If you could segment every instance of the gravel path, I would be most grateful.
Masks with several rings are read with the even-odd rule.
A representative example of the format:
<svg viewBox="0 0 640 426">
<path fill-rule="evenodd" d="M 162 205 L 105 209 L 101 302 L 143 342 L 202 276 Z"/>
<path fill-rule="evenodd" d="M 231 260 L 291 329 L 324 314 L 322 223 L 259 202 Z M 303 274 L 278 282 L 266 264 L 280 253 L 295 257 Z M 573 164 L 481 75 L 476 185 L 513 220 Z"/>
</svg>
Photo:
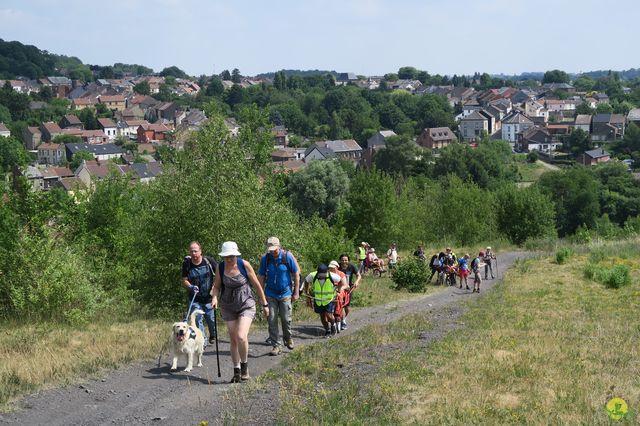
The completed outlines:
<svg viewBox="0 0 640 426">
<path fill-rule="evenodd" d="M 236 413 L 242 410 L 244 419 L 241 423 L 270 424 L 277 422 L 273 408 L 265 417 L 264 404 L 277 404 L 277 394 L 257 395 L 254 401 L 244 401 L 242 407 L 230 407 L 229 394 L 237 385 L 226 384 L 231 375 L 231 365 L 228 341 L 221 341 L 219 346 L 222 378 L 217 377 L 215 351 L 211 345 L 205 350 L 204 367 L 196 368 L 190 373 L 170 372 L 170 359 L 166 353 L 155 363 L 137 363 L 109 373 L 100 379 L 87 381 L 80 385 L 75 385 L 40 392 L 22 399 L 19 404 L 20 409 L 14 412 L 0 414 L 0 424 L 63 425 L 142 424 L 182 425 L 193 425 L 202 420 L 209 420 L 209 424 L 222 423 L 221 413 Z M 349 327 L 343 334 L 350 334 L 369 324 L 394 321 L 406 315 L 423 311 L 441 312 L 446 309 L 456 317 L 462 312 L 459 306 L 461 301 L 483 296 L 448 286 L 435 294 L 418 296 L 409 300 L 394 302 L 382 306 L 353 310 L 349 317 Z M 272 357 L 267 354 L 272 347 L 264 343 L 267 336 L 267 330 L 254 330 L 250 337 L 250 374 L 257 376 L 278 365 L 282 356 Z M 298 344 L 310 344 L 324 341 L 318 321 L 310 324 L 294 324 L 294 341 Z M 516 259 L 530 255 L 523 252 L 512 252 L 499 255 L 499 274 L 495 280 L 483 281 L 482 291 L 486 293 L 502 276 L 503 272 L 511 266 Z M 441 337 L 452 327 L 443 321 L 440 329 L 432 330 L 423 338 L 429 341 Z M 226 417 L 226 422 L 237 420 L 237 416 Z"/>
</svg>

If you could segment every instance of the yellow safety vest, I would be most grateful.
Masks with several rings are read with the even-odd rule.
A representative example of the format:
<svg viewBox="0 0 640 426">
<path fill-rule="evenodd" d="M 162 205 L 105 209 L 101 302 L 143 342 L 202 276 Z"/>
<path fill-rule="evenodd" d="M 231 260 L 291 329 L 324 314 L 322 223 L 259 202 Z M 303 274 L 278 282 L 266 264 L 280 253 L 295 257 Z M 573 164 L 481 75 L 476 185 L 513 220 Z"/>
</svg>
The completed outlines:
<svg viewBox="0 0 640 426">
<path fill-rule="evenodd" d="M 331 278 L 330 272 L 327 273 L 327 277 L 324 281 L 324 283 L 320 283 L 320 282 L 316 277 L 317 271 L 313 273 L 313 282 L 314 301 L 317 306 L 326 306 L 334 300 L 336 293 L 334 285 Z"/>
<path fill-rule="evenodd" d="M 359 260 L 364 261 L 366 257 L 366 252 L 364 248 L 363 247 L 359 247 Z"/>
</svg>

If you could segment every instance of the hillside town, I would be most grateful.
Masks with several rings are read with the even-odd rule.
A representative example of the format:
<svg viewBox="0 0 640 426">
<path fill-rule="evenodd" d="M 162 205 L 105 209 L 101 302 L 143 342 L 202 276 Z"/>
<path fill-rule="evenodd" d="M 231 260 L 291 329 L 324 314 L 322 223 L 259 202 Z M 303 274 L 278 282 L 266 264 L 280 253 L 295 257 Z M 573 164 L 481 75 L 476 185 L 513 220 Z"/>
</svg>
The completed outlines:
<svg viewBox="0 0 640 426">
<path fill-rule="evenodd" d="M 44 121 L 37 126 L 28 126 L 17 136 L 32 155 L 33 163 L 18 172 L 29 179 L 34 190 L 47 190 L 54 187 L 61 187 L 68 191 L 90 188 L 99 180 L 113 173 L 129 175 L 136 180 L 149 181 L 162 172 L 162 164 L 154 155 L 160 146 L 181 150 L 190 133 L 199 129 L 208 121 L 205 111 L 182 106 L 176 102 L 158 100 L 158 93 L 168 89 L 173 97 L 194 97 L 203 90 L 196 82 L 189 79 L 148 75 L 111 79 L 98 78 L 88 83 L 62 76 L 52 76 L 34 80 L 24 79 L 0 80 L 0 86 L 29 96 L 46 90 L 53 98 L 65 100 L 68 106 L 66 112 L 58 122 Z M 364 77 L 342 72 L 333 79 L 335 86 L 355 86 L 367 90 L 403 91 L 415 96 L 434 95 L 444 97 L 455 112 L 455 126 L 425 128 L 414 139 L 415 144 L 437 155 L 442 148 L 454 143 L 462 143 L 474 146 L 483 139 L 507 140 L 514 152 L 535 152 L 545 161 L 552 162 L 557 158 L 566 158 L 566 154 L 558 152 L 565 138 L 577 129 L 586 133 L 598 146 L 579 153 L 575 159 L 579 164 L 590 165 L 610 161 L 607 145 L 622 138 L 629 123 L 640 125 L 640 108 L 633 108 L 626 114 L 599 111 L 610 111 L 607 93 L 592 91 L 579 91 L 569 83 L 550 83 L 529 87 L 505 87 L 477 90 L 473 86 L 424 85 L 418 79 L 397 79 L 389 82 L 385 77 Z M 317 140 L 302 134 L 304 146 L 291 146 L 289 131 L 285 125 L 275 125 L 271 130 L 274 142 L 272 160 L 279 171 L 296 172 L 312 161 L 342 159 L 364 167 L 372 166 L 374 155 L 386 146 L 386 140 L 397 135 L 393 130 L 381 129 L 366 140 Z M 243 77 L 238 81 L 221 80 L 224 90 L 274 84 L 274 79 Z M 79 117 L 86 109 L 103 116 L 95 120 L 96 128 L 89 129 Z M 231 135 L 237 135 L 240 127 L 232 117 L 224 120 Z M 74 155 L 81 150 L 92 155 L 72 169 Z M 45 108 L 46 102 L 30 101 L 29 109 L 34 110 Z M 8 127 L 0 121 L 0 136 L 11 136 Z M 133 89 L 142 85 L 147 87 L 148 94 L 139 94 Z M 581 113 L 585 108 L 596 113 Z"/>
</svg>

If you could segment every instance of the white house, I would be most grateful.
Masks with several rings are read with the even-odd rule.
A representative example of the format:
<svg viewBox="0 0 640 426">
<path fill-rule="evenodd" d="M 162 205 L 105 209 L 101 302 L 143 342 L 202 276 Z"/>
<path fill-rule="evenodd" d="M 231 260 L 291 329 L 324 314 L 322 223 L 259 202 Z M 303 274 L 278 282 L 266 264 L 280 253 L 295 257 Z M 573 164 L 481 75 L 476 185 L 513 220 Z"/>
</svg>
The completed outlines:
<svg viewBox="0 0 640 426">
<path fill-rule="evenodd" d="M 111 141 L 115 139 L 117 135 L 117 125 L 109 118 L 98 118 L 97 120 L 100 126 L 104 133 L 108 138 Z"/>
<path fill-rule="evenodd" d="M 508 141 L 513 144 L 518 140 L 518 134 L 523 132 L 534 125 L 533 121 L 520 112 L 516 111 L 509 116 L 504 119 L 502 123 L 502 139 Z"/>
</svg>

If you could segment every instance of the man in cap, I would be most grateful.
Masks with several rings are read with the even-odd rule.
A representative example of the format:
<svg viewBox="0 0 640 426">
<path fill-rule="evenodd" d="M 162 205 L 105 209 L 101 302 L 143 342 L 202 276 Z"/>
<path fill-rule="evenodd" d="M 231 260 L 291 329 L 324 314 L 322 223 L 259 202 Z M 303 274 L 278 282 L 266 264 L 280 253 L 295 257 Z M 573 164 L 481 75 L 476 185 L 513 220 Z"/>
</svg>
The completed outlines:
<svg viewBox="0 0 640 426">
<path fill-rule="evenodd" d="M 280 240 L 274 236 L 267 239 L 267 252 L 261 259 L 258 274 L 259 282 L 264 289 L 269 307 L 268 323 L 269 333 L 269 342 L 274 346 L 269 354 L 274 356 L 280 354 L 282 344 L 279 337 L 278 318 L 281 320 L 284 345 L 291 350 L 294 348 L 291 331 L 292 301 L 296 301 L 299 297 L 300 280 L 298 263 L 294 256 L 288 251 L 281 249 Z"/>
<path fill-rule="evenodd" d="M 367 254 L 367 243 L 363 241 L 362 241 L 359 247 L 358 246 L 358 251 L 357 256 L 358 254 L 359 268 L 359 273 L 362 275 L 365 271 L 365 261 Z"/>
<path fill-rule="evenodd" d="M 312 272 L 305 278 L 310 294 L 313 298 L 313 303 L 314 311 L 319 314 L 323 326 L 325 330 L 325 337 L 329 337 L 337 333 L 334 314 L 336 302 L 337 291 L 348 286 L 345 279 L 340 277 L 338 274 L 330 272 L 326 264 L 320 264 L 316 271 Z"/>
</svg>

